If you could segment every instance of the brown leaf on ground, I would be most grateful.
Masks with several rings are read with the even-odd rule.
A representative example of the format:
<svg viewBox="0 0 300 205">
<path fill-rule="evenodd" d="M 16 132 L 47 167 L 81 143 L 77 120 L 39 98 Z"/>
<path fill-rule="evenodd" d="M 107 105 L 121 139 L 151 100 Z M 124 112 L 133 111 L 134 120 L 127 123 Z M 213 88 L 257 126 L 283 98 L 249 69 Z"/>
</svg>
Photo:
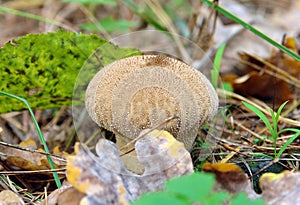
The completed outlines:
<svg viewBox="0 0 300 205">
<path fill-rule="evenodd" d="M 269 60 L 271 63 L 279 67 L 286 72 L 296 78 L 299 78 L 300 76 L 300 62 L 298 61 L 286 54 L 281 52 L 282 51 L 273 51 L 273 52 Z M 286 37 L 284 42 L 284 46 L 285 46 L 291 50 L 296 53 L 298 53 L 299 49 L 297 46 L 297 44 L 295 38 L 290 37 Z"/>
<path fill-rule="evenodd" d="M 0 149 L 3 154 L 0 160 L 4 171 L 12 172 L 19 171 L 17 175 L 12 176 L 13 180 L 17 183 L 21 184 L 29 191 L 37 190 L 44 187 L 44 186 L 48 186 L 48 190 L 52 190 L 56 188 L 53 180 L 53 176 L 51 172 L 45 171 L 40 173 L 40 170 L 49 170 L 51 169 L 48 161 L 46 155 L 35 151 L 43 151 L 42 149 L 38 150 L 36 143 L 32 140 L 28 140 L 24 142 L 21 142 L 19 146 L 6 146 L 0 143 Z M 52 157 L 54 164 L 56 168 L 64 168 L 66 164 L 62 156 L 60 161 L 57 157 Z M 59 174 L 60 179 L 66 176 L 63 174 Z M 35 173 L 28 173 L 24 171 L 35 171 Z M 58 155 L 63 156 L 63 152 Z M 49 181 L 51 183 L 49 186 Z"/>
<path fill-rule="evenodd" d="M 7 156 L 4 159 L 7 165 L 17 167 L 23 170 L 41 170 L 50 169 L 50 166 L 45 155 L 35 152 L 28 151 L 2 145 L 0 145 L 1 151 Z M 26 149 L 34 150 L 43 151 L 42 149 L 38 149 L 36 144 L 34 140 L 29 139 L 29 140 L 20 143 L 19 146 L 23 148 L 28 148 Z M 62 161 L 56 160 L 54 157 L 53 159 L 57 168 L 61 167 L 66 164 Z"/>
<path fill-rule="evenodd" d="M 300 75 L 300 62 L 285 54 L 280 51 L 273 51 L 268 59 L 262 59 L 256 56 L 246 53 L 240 53 L 241 64 L 239 68 L 238 74 L 226 74 L 221 77 L 223 81 L 230 83 L 234 90 L 236 92 L 245 96 L 252 96 L 260 99 L 274 102 L 277 106 L 288 100 L 292 100 L 296 98 L 295 88 L 300 88 L 300 83 L 299 79 Z M 294 38 L 290 37 L 286 37 L 284 44 L 285 46 L 297 53 L 298 49 Z"/>
<path fill-rule="evenodd" d="M 261 99 L 265 100 L 269 100 L 273 99 L 276 100 L 276 104 L 281 104 L 286 101 L 294 98 L 294 92 L 289 85 L 285 82 L 281 80 L 276 79 L 272 76 L 261 73 L 254 71 L 252 71 L 245 75 L 240 76 L 232 74 L 224 76 L 222 79 L 226 82 L 230 83 L 233 87 L 234 91 L 245 96 L 252 96 Z M 272 89 L 276 87 L 276 90 Z"/>
<path fill-rule="evenodd" d="M 258 196 L 254 191 L 251 186 L 251 184 L 245 172 L 238 166 L 232 163 L 218 163 L 212 164 L 208 162 L 205 162 L 202 167 L 202 171 L 207 172 L 214 173 L 216 177 L 216 184 L 215 189 L 218 190 L 225 190 L 231 193 L 235 194 L 243 191 L 247 193 L 248 197 L 251 199 L 257 198 Z"/>
<path fill-rule="evenodd" d="M 285 171 L 279 174 L 269 173 L 267 173 L 263 174 L 260 179 L 260 186 L 262 190 L 262 197 L 266 200 L 268 204 L 277 205 L 281 205 L 300 204 L 300 197 L 299 199 L 300 191 L 300 172 L 295 172 Z"/>
<path fill-rule="evenodd" d="M 68 182 L 61 187 L 52 192 L 47 198 L 47 200 L 42 201 L 42 205 L 79 205 L 81 200 L 85 195 L 86 194 L 81 193 L 70 184 Z"/>
<path fill-rule="evenodd" d="M 0 192 L 0 205 L 25 205 L 24 201 L 15 193 L 12 191 L 8 190 L 4 190 Z"/>
<path fill-rule="evenodd" d="M 155 191 L 163 188 L 163 183 L 167 180 L 174 177 L 183 175 L 194 172 L 191 158 L 189 152 L 185 150 L 184 145 L 176 140 L 172 135 L 165 131 L 159 131 L 155 130 L 145 135 L 142 139 L 138 140 L 135 146 L 138 160 L 144 165 L 145 170 L 142 175 L 135 174 L 128 170 L 120 159 L 119 152 L 114 143 L 104 139 L 100 139 L 96 146 L 97 157 L 86 148 L 79 144 L 75 145 L 76 155 L 68 157 L 67 172 L 67 179 L 73 186 L 81 192 L 87 195 L 81 202 L 88 205 L 101 204 L 129 204 L 130 201 L 138 197 L 142 194 L 151 191 Z"/>
<path fill-rule="evenodd" d="M 45 159 L 41 159 L 38 163 L 38 164 L 33 163 L 30 161 L 19 156 L 9 156 L 11 157 L 7 157 L 6 162 L 8 165 L 17 167 L 22 169 L 23 170 L 28 170 L 32 171 L 39 170 L 45 170 L 50 169 L 50 167 L 48 161 Z M 51 176 L 51 173 L 50 174 Z"/>
</svg>

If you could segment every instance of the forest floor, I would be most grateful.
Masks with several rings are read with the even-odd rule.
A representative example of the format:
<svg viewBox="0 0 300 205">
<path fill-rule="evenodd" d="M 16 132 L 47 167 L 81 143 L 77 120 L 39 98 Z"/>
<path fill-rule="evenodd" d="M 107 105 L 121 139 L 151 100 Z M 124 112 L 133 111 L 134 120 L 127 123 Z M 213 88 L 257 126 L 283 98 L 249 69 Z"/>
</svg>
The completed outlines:
<svg viewBox="0 0 300 205">
<path fill-rule="evenodd" d="M 201 170 L 204 161 L 214 163 L 221 162 L 234 163 L 240 166 L 251 179 L 256 193 L 262 193 L 257 181 L 263 173 L 270 172 L 279 173 L 284 170 L 299 171 L 300 142 L 298 136 L 285 148 L 286 143 L 294 135 L 293 128 L 299 131 L 300 123 L 300 62 L 292 58 L 251 32 L 220 14 L 216 18 L 212 8 L 196 3 L 176 0 L 146 1 L 136 2 L 137 7 L 144 8 L 146 4 L 152 11 L 153 19 L 149 19 L 144 9 L 138 15 L 122 1 L 116 1 L 116 5 L 90 4 L 84 4 L 55 0 L 11 0 L 7 1 L 3 0 L 0 4 L 0 8 L 7 8 L 12 10 L 0 10 L 0 45 L 4 46 L 7 42 L 29 34 L 37 34 L 57 31 L 59 29 L 87 34 L 94 33 L 108 40 L 112 39 L 120 46 L 129 46 L 148 51 L 164 53 L 178 57 L 177 52 L 168 50 L 162 43 L 164 37 L 151 34 L 148 30 L 157 29 L 160 25 L 169 32 L 178 34 L 182 38 L 195 42 L 195 46 L 199 56 L 206 55 L 210 61 L 202 71 L 209 79 L 215 54 L 222 44 L 226 43 L 221 64 L 217 90 L 220 102 L 218 114 L 210 125 L 210 129 L 206 127 L 201 130 L 191 153 L 195 170 Z M 263 33 L 296 53 L 300 54 L 300 28 L 299 19 L 300 1 L 279 0 L 281 1 L 232 0 L 224 2 L 220 1 L 220 5 L 259 30 Z M 39 173 L 20 175 L 13 173 L 17 171 L 39 171 L 40 165 L 30 169 L 20 168 L 17 164 L 26 162 L 22 161 L 12 166 L 5 159 L 12 150 L 6 148 L 0 151 L 1 160 L 0 167 L 0 190 L 16 189 L 26 204 L 39 204 L 39 199 L 43 199 L 56 189 L 50 174 Z M 77 129 L 74 125 L 71 106 L 53 109 L 41 110 L 34 110 L 35 115 L 52 153 L 58 153 L 62 159 L 68 154 L 73 153 L 75 142 L 79 140 L 76 135 Z M 37 149 L 41 147 L 28 110 L 18 111 L 0 114 L 0 141 L 9 145 L 16 145 L 23 142 L 27 148 Z M 287 131 L 277 136 L 261 117 L 242 102 L 247 102 L 262 112 L 272 128 L 278 132 L 287 128 Z M 289 101 L 284 107 L 279 118 L 272 121 L 272 113 L 270 109 L 276 112 L 282 104 Z M 37 15 L 40 19 L 29 18 L 21 14 L 14 14 L 15 10 Z M 135 31 L 145 31 L 146 38 L 136 39 Z M 61 179 L 65 178 L 64 169 L 65 162 L 63 160 L 60 175 Z M 119 35 L 127 34 L 131 41 L 127 42 Z M 191 63 L 197 64 L 198 57 L 192 57 Z M 25 157 L 36 158 L 34 152 Z M 10 156 L 24 155 L 16 152 Z M 48 24 L 45 19 L 56 21 Z M 174 43 L 174 48 L 178 48 L 180 44 Z"/>
</svg>

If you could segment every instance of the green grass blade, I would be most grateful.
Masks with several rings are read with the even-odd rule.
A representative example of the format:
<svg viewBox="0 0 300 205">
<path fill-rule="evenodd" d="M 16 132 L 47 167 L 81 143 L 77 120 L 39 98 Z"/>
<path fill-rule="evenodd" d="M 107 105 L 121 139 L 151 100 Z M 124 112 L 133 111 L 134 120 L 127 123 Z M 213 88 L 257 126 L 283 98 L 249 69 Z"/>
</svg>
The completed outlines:
<svg viewBox="0 0 300 205">
<path fill-rule="evenodd" d="M 276 121 L 277 115 L 277 113 L 275 117 L 275 112 L 271 109 L 270 108 L 270 112 L 272 119 L 273 125 L 273 127 L 274 135 L 277 131 L 278 120 Z M 277 138 L 277 136 L 272 136 L 275 137 Z M 272 139 L 275 140 L 277 139 Z"/>
<path fill-rule="evenodd" d="M 216 4 L 214 8 L 219 12 L 237 23 L 241 25 L 245 28 L 261 38 L 265 40 L 271 44 L 287 54 L 293 58 L 298 61 L 300 61 L 300 56 L 290 50 L 286 47 L 275 41 L 264 34 L 263 33 L 252 26 L 248 24 L 239 18 L 221 7 L 217 5 Z M 211 7 L 215 4 L 209 0 L 200 0 L 205 3 Z"/>
<path fill-rule="evenodd" d="M 26 104 L 27 107 L 31 116 L 36 129 L 40 140 L 41 144 L 43 144 L 45 152 L 49 154 L 50 154 L 50 152 L 48 148 L 46 143 L 39 126 L 36 120 L 33 112 L 27 100 L 18 96 L 8 93 L 0 91 L 0 96 L 5 96 L 10 98 L 14 98 L 21 101 Z M 59 188 L 61 187 L 61 183 L 59 179 L 58 174 L 55 172 L 53 172 L 53 176 L 57 187 Z M 51 168 L 52 169 L 56 169 L 53 162 L 52 158 L 51 158 L 48 154 L 47 159 Z"/>
<path fill-rule="evenodd" d="M 275 121 L 276 119 L 276 122 L 278 122 L 280 115 L 282 111 L 282 110 L 288 102 L 287 100 L 286 102 L 285 102 L 279 107 L 277 111 L 276 117 Z"/>
<path fill-rule="evenodd" d="M 242 102 L 243 104 L 244 105 L 257 115 L 264 123 L 267 127 L 270 132 L 271 132 L 271 133 L 273 137 L 274 131 L 268 119 L 260 110 L 246 102 Z"/>
<path fill-rule="evenodd" d="M 36 20 L 41 21 L 52 24 L 52 25 L 59 26 L 63 27 L 64 26 L 60 23 L 54 20 L 48 19 L 49 18 L 44 18 L 44 17 L 33 14 L 28 13 L 16 10 L 4 7 L 0 7 L 0 12 L 12 14 L 19 16 L 20 16 Z"/>
<path fill-rule="evenodd" d="M 215 87 L 213 88 L 217 88 L 218 86 L 219 73 L 222 59 L 222 56 L 225 49 L 226 44 L 225 43 L 221 45 L 217 51 L 214 59 L 214 67 L 212 71 L 211 69 L 211 75 L 212 85 Z"/>
<path fill-rule="evenodd" d="M 278 158 L 279 158 L 291 143 L 300 135 L 300 131 L 299 129 L 291 128 L 287 128 L 285 129 L 280 131 L 279 134 L 286 131 L 290 131 L 295 132 L 295 134 L 287 140 L 285 144 L 281 147 L 279 151 L 275 157 Z"/>
<path fill-rule="evenodd" d="M 147 7 L 143 8 L 138 7 L 134 2 L 135 1 L 129 0 L 123 0 L 123 3 L 137 15 L 143 19 L 147 22 L 152 25 L 157 29 L 163 31 L 168 31 L 157 19 L 157 18 L 154 14 L 151 9 Z"/>
<path fill-rule="evenodd" d="M 287 103 L 289 101 L 287 101 L 285 102 L 281 105 L 277 111 L 276 116 L 275 113 L 273 110 L 270 110 L 272 116 L 273 124 L 273 128 L 274 132 L 276 132 L 274 136 L 275 137 L 277 138 L 273 140 L 276 141 L 278 136 L 279 136 L 277 132 L 278 130 L 278 123 L 280 115 L 282 111 L 282 110 Z"/>
<path fill-rule="evenodd" d="M 257 157 L 264 157 L 271 158 L 269 155 L 262 153 L 248 153 L 252 156 Z"/>
</svg>

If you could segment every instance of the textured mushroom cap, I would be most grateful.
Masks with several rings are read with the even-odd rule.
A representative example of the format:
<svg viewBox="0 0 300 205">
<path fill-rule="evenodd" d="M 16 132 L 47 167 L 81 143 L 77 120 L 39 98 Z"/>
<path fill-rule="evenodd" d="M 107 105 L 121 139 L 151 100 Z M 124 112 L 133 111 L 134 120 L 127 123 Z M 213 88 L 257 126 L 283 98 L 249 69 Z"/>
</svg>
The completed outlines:
<svg viewBox="0 0 300 205">
<path fill-rule="evenodd" d="M 86 92 L 86 108 L 90 116 L 99 126 L 128 138 L 133 139 L 137 137 L 141 131 L 147 128 L 151 128 L 162 123 L 168 118 L 174 116 L 180 117 L 167 123 L 160 129 L 168 130 L 176 138 L 184 143 L 187 149 L 191 148 L 199 129 L 216 114 L 218 106 L 218 97 L 214 88 L 204 75 L 192 67 L 178 60 L 161 55 L 143 55 L 130 57 L 116 61 L 106 66 L 97 73 L 91 81 Z"/>
</svg>

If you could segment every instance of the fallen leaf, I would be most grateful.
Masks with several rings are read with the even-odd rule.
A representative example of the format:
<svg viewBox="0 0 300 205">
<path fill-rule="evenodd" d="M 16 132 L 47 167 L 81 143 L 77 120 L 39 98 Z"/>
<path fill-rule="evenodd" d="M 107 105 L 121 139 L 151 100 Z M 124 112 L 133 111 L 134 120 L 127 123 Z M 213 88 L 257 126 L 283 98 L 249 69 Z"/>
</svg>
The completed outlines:
<svg viewBox="0 0 300 205">
<path fill-rule="evenodd" d="M 47 156 L 40 153 L 27 150 L 18 149 L 13 147 L 3 146 L 5 145 L 0 144 L 1 149 L 4 154 L 6 155 L 5 160 L 9 164 L 22 169 L 27 170 L 38 170 L 49 169 L 50 167 L 46 157 Z M 25 141 L 24 141 L 19 144 L 19 148 L 20 147 L 28 149 L 33 150 L 43 151 L 42 149 L 38 149 L 36 144 L 34 140 L 30 139 L 29 139 Z M 61 167 L 65 165 L 64 161 L 62 160 L 57 160 L 56 158 L 52 158 L 55 163 L 56 167 Z M 56 155 L 66 156 L 64 154 L 64 153 L 56 153 Z"/>
<path fill-rule="evenodd" d="M 20 142 L 19 146 L 20 145 L 22 147 L 23 147 L 35 150 L 36 148 L 37 150 L 37 147 L 36 142 L 32 139 L 28 138 L 30 139 L 28 139 L 25 141 Z"/>
<path fill-rule="evenodd" d="M 271 173 L 266 173 L 261 176 L 260 181 L 260 186 L 262 190 L 262 197 L 269 203 L 267 204 L 277 205 L 281 205 L 300 204 L 300 197 L 299 199 L 300 191 L 300 172 L 295 172 L 285 171 L 279 174 Z"/>
<path fill-rule="evenodd" d="M 16 194 L 12 191 L 8 190 L 4 190 L 0 192 L 0 205 L 25 205 L 24 201 Z"/>
<path fill-rule="evenodd" d="M 294 88 L 295 84 L 299 84 L 298 87 L 300 86 L 300 81 L 296 79 L 300 77 L 300 63 L 297 61 L 286 55 L 279 55 L 277 52 L 268 59 L 264 60 L 257 57 L 253 55 L 246 53 L 241 53 L 240 57 L 245 66 L 239 69 L 238 74 L 228 74 L 221 76 L 222 80 L 231 84 L 235 92 L 240 94 L 244 96 L 250 96 L 258 98 L 266 101 L 273 102 L 277 105 L 279 105 L 288 100 L 292 100 L 296 97 Z M 269 64 L 270 64 L 279 69 L 282 69 L 281 73 L 277 73 L 277 72 L 269 68 Z M 291 42 L 288 43 L 292 44 Z"/>
<path fill-rule="evenodd" d="M 253 199 L 258 197 L 258 196 L 254 191 L 251 186 L 251 184 L 246 174 L 240 167 L 235 164 L 231 163 L 218 163 L 212 164 L 208 162 L 205 162 L 202 167 L 202 171 L 207 172 L 214 173 L 216 177 L 216 183 L 217 181 L 215 188 L 217 190 L 225 190 L 231 193 L 236 194 L 243 191 L 247 193 L 248 197 L 248 198 Z"/>
<path fill-rule="evenodd" d="M 47 198 L 47 200 L 42 201 L 42 205 L 79 205 L 81 200 L 85 195 L 86 194 L 81 193 L 70 184 L 68 182 L 61 187 L 52 192 L 51 193 Z"/>
<path fill-rule="evenodd" d="M 118 149 L 115 144 L 110 141 L 104 139 L 100 139 L 96 146 L 97 157 L 88 150 L 88 149 L 77 143 L 75 147 L 76 156 L 68 156 L 67 171 L 67 179 L 75 188 L 81 192 L 86 194 L 87 196 L 83 198 L 81 202 L 88 205 L 103 204 L 127 204 L 138 197 L 142 194 L 151 191 L 156 191 L 162 189 L 164 182 L 171 178 L 184 175 L 193 172 L 193 167 L 191 158 L 189 152 L 185 149 L 183 144 L 175 139 L 168 132 L 155 130 L 145 135 L 142 139 L 137 141 L 135 146 L 138 160 L 144 165 L 145 170 L 143 174 L 139 175 L 128 170 L 120 158 Z"/>
<path fill-rule="evenodd" d="M 44 151 L 40 149 L 38 150 L 36 143 L 32 140 L 28 140 L 20 143 L 19 148 L 15 147 L 7 146 L 0 144 L 0 148 L 2 153 L 4 153 L 3 157 L 1 157 L 2 163 L 4 170 L 9 171 L 38 171 L 34 174 L 30 174 L 26 173 L 22 174 L 19 174 L 13 177 L 18 181 L 23 184 L 29 191 L 36 190 L 45 186 L 50 182 L 54 185 L 52 172 L 38 172 L 41 170 L 49 170 L 51 169 L 48 161 L 46 155 L 39 153 L 34 151 Z M 56 168 L 64 168 L 65 164 L 65 160 L 61 157 L 62 161 L 57 158 L 52 157 Z M 53 186 L 50 185 L 48 188 L 49 190 L 53 190 Z M 62 174 L 58 175 L 62 178 L 65 176 Z M 63 153 L 59 153 L 59 155 L 63 156 Z"/>
<path fill-rule="evenodd" d="M 271 63 L 277 66 L 291 75 L 296 78 L 299 78 L 300 76 L 300 62 L 298 61 L 286 54 L 281 52 L 281 51 L 276 50 L 275 52 L 274 50 L 269 60 Z M 286 37 L 284 40 L 284 46 L 285 46 L 294 52 L 299 54 L 297 44 L 295 38 L 291 37 Z"/>
</svg>

